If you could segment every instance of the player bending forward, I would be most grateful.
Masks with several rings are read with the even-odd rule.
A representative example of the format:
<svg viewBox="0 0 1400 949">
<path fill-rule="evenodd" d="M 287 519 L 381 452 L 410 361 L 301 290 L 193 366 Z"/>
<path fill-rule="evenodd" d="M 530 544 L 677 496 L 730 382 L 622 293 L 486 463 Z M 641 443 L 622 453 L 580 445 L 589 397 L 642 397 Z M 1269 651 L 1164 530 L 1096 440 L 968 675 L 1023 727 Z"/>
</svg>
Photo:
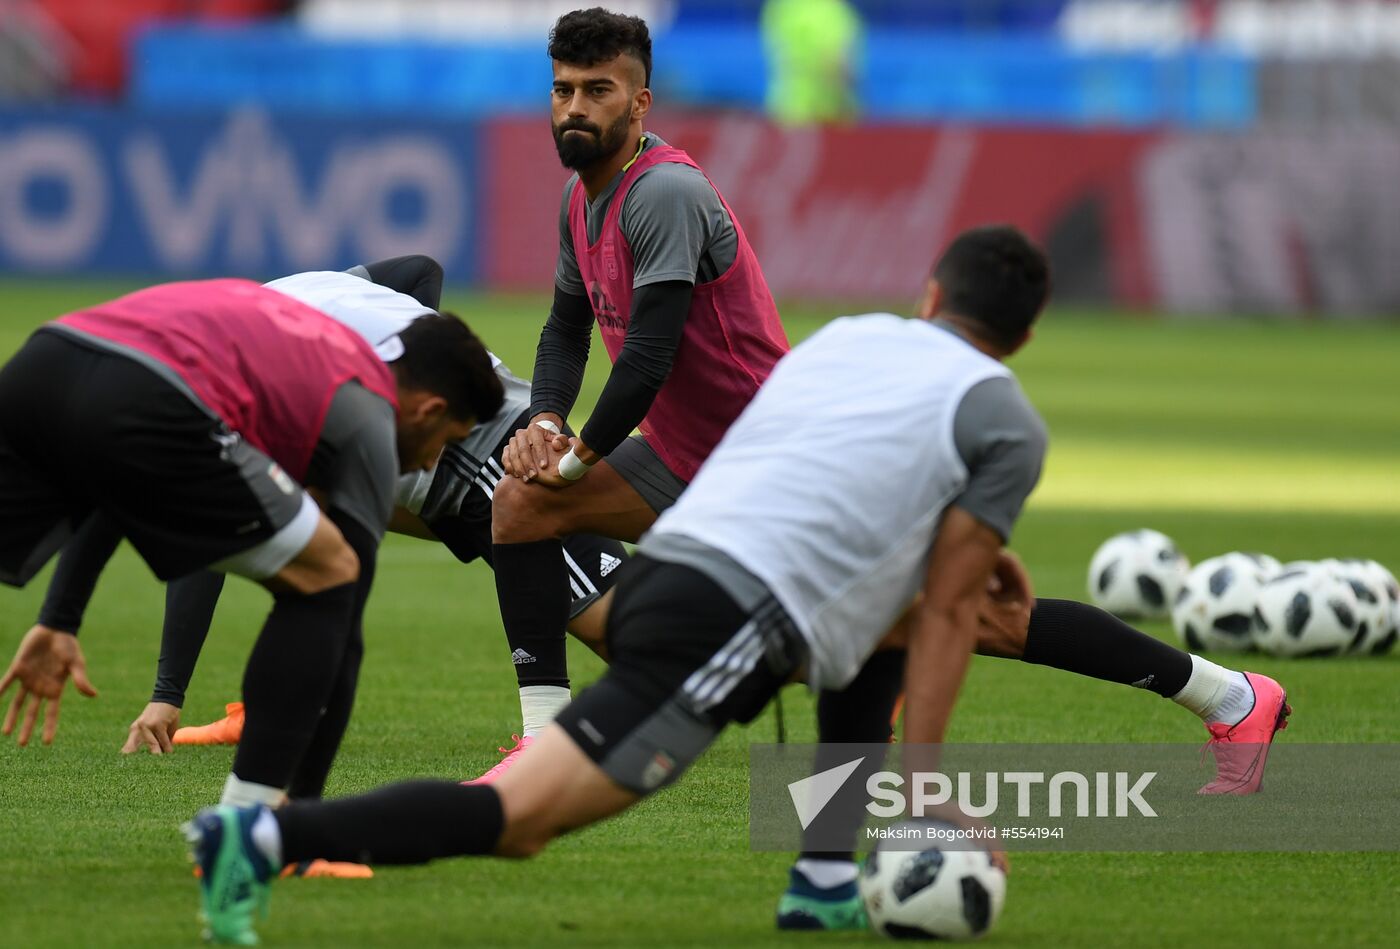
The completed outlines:
<svg viewBox="0 0 1400 949">
<path fill-rule="evenodd" d="M 979 609 L 1012 525 L 1039 475 L 1045 444 L 1044 426 L 1001 361 L 1024 345 L 1047 294 L 1048 272 L 1041 252 L 1013 229 L 995 228 L 966 233 L 947 252 L 979 282 L 996 288 L 995 305 L 975 314 L 944 310 L 932 323 L 882 315 L 836 320 L 792 352 L 733 426 L 676 505 L 648 532 L 610 597 L 607 643 L 612 665 L 491 785 L 462 786 L 450 781 L 410 781 L 334 802 L 205 810 L 186 827 L 200 868 L 204 910 L 215 939 L 244 943 L 253 940 L 252 922 L 280 865 L 315 858 L 409 865 L 459 855 L 530 856 L 556 836 L 611 816 L 678 778 L 729 723 L 751 721 L 787 682 L 802 679 L 815 689 L 840 689 L 852 681 L 880 646 L 907 650 L 905 740 L 916 743 L 941 742 L 977 636 Z M 990 387 L 1006 421 L 995 444 L 975 444 L 963 455 L 955 437 L 967 398 Z M 886 636 L 911 603 L 915 613 L 899 638 Z"/>
<path fill-rule="evenodd" d="M 431 467 L 447 441 L 467 437 L 477 418 L 495 415 L 503 395 L 485 348 L 459 319 L 439 314 L 423 316 L 377 351 L 364 338 L 322 311 L 283 293 L 239 279 L 160 285 L 62 318 L 38 330 L 0 372 L 0 581 L 23 586 L 65 541 L 75 525 L 102 518 L 131 542 L 159 579 L 169 580 L 203 568 L 245 575 L 269 588 L 275 602 L 249 659 L 243 681 L 248 723 L 222 795 L 224 803 L 280 802 L 288 787 L 323 776 L 336 755 L 360 665 L 352 651 L 399 472 Z M 37 628 L 25 636 L 0 686 L 19 685 L 1 731 L 8 735 L 24 710 L 18 742 L 28 742 L 45 701 L 44 741 L 53 740 L 66 679 L 93 695 L 76 636 Z M 310 487 L 327 498 L 324 513 L 307 493 Z M 364 283 L 391 300 L 402 296 Z M 337 703 L 346 707 L 344 716 L 327 713 Z"/>
</svg>

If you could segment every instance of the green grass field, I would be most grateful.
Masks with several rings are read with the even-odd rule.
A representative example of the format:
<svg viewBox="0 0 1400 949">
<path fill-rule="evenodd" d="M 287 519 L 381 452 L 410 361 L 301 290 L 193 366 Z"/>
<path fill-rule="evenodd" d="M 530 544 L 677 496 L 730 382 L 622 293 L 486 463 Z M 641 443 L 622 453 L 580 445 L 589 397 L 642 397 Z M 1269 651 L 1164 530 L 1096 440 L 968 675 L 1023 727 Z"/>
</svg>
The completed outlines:
<svg viewBox="0 0 1400 949">
<path fill-rule="evenodd" d="M 1098 542 L 1118 530 L 1150 525 L 1171 534 L 1194 561 L 1232 549 L 1258 549 L 1283 559 L 1366 556 L 1400 568 L 1400 326 L 1169 322 L 1051 312 L 1030 349 L 1012 364 L 1053 432 L 1048 470 L 1014 538 L 1043 595 L 1082 597 L 1088 559 Z M 746 746 L 773 738 L 775 724 L 767 715 L 746 730 L 732 730 L 679 786 L 616 820 L 563 840 L 531 863 L 466 860 L 381 873 L 371 882 L 295 881 L 278 886 L 262 938 L 269 946 L 611 946 L 868 944 L 870 935 L 780 936 L 770 922 L 788 859 L 747 849 Z M 178 946 L 197 941 L 196 892 L 175 826 L 217 796 L 231 757 L 227 749 L 185 749 L 170 757 L 119 756 L 127 725 L 147 699 L 158 643 L 162 593 L 143 565 L 123 549 L 103 579 L 82 638 L 100 699 L 67 698 L 58 740 L 51 748 L 0 743 L 0 946 Z M 990 942 L 1006 946 L 1392 946 L 1400 923 L 1400 857 L 1393 853 L 1307 854 L 1014 854 L 1006 911 Z M 407 775 L 468 776 L 485 769 L 519 720 L 514 681 L 486 567 L 462 567 L 433 545 L 392 537 L 386 544 L 366 623 L 368 651 L 355 717 L 330 784 L 332 794 L 350 793 Z M 1205 733 L 1190 714 L 1154 696 L 1011 661 L 976 660 L 953 723 L 951 740 L 1007 742 L 1202 741 Z M 1298 662 L 1251 658 L 1247 666 L 1285 681 L 1296 708 L 1284 741 L 1376 743 L 1399 741 L 1400 657 Z M 185 708 L 187 723 L 210 720 L 238 693 L 242 663 L 267 605 L 261 590 L 232 582 Z M 452 301 L 509 364 L 528 374 L 545 302 L 536 298 L 458 297 Z M 115 293 L 121 287 L 0 285 L 0 353 L 9 354 L 42 319 Z M 34 619 L 43 582 L 0 594 L 5 655 Z M 808 697 L 792 688 L 786 697 L 791 736 L 812 739 Z M 836 310 L 792 309 L 784 313 L 793 338 L 805 336 Z M 586 684 L 601 672 L 595 658 L 573 649 L 575 683 Z M 605 369 L 595 358 L 584 401 L 592 402 Z"/>
</svg>

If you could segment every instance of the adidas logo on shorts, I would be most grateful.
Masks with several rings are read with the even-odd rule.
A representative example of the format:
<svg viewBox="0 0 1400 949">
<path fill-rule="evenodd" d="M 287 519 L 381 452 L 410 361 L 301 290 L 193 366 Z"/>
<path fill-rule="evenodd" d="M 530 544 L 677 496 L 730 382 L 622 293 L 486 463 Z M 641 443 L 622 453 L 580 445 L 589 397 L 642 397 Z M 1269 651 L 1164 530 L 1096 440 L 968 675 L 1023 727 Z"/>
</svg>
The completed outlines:
<svg viewBox="0 0 1400 949">
<path fill-rule="evenodd" d="M 606 577 L 622 563 L 622 559 L 605 553 L 602 553 L 600 563 L 600 575 Z"/>
<path fill-rule="evenodd" d="M 522 648 L 518 648 L 513 651 L 511 658 L 514 665 L 521 665 L 536 662 L 536 657 L 526 651 Z"/>
</svg>

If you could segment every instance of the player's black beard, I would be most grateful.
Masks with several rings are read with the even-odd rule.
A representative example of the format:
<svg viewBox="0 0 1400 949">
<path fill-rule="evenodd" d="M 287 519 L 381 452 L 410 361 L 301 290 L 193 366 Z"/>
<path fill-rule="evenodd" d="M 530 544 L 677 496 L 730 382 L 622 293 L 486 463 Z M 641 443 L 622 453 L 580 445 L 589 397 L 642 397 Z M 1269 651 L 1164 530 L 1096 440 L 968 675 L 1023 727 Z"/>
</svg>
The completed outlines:
<svg viewBox="0 0 1400 949">
<path fill-rule="evenodd" d="M 604 132 L 596 125 L 580 121 L 568 121 L 553 128 L 556 147 L 562 165 L 566 168 L 578 171 L 586 170 L 614 156 L 625 145 L 630 124 L 630 114 L 625 112 Z M 564 134 L 571 130 L 579 130 L 590 134 L 569 136 Z"/>
</svg>

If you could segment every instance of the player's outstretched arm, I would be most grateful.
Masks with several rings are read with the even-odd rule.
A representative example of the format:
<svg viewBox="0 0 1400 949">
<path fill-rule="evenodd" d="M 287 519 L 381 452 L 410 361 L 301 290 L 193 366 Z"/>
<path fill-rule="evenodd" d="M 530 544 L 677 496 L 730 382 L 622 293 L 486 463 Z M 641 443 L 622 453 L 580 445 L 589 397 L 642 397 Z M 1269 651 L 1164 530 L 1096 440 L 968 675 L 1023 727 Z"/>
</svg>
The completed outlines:
<svg viewBox="0 0 1400 949">
<path fill-rule="evenodd" d="M 436 260 L 426 255 L 408 255 L 383 260 L 350 268 L 348 272 L 365 278 L 376 284 L 412 297 L 421 304 L 434 310 L 440 309 L 444 270 Z"/>
<path fill-rule="evenodd" d="M 19 746 L 27 745 L 35 729 L 40 711 L 45 711 L 42 739 L 45 744 L 52 743 L 57 731 L 63 689 L 71 674 L 78 692 L 94 698 L 98 693 L 87 677 L 85 660 L 75 635 L 35 625 L 22 641 L 10 666 L 0 682 L 0 697 L 4 696 L 12 684 L 19 685 L 0 726 L 0 735 L 10 736 L 23 715 L 17 739 Z"/>
<path fill-rule="evenodd" d="M 114 521 L 100 512 L 95 512 L 86 519 L 63 549 L 37 620 L 39 626 L 76 635 L 99 577 L 121 540 L 121 531 Z"/>
<path fill-rule="evenodd" d="M 174 749 L 173 738 L 179 727 L 184 697 L 212 622 L 213 614 L 223 587 L 224 575 L 211 571 L 201 571 L 168 583 L 166 590 L 166 605 L 162 631 L 161 651 L 151 700 L 129 727 L 128 737 L 121 750 L 124 755 L 147 749 L 153 754 L 171 753 Z"/>
<path fill-rule="evenodd" d="M 978 635 L 979 613 L 1001 553 L 1002 539 L 998 533 L 961 508 L 952 505 L 945 512 L 931 552 L 921 601 L 914 614 L 907 649 L 905 680 L 905 743 L 930 745 L 942 742 Z"/>
</svg>

